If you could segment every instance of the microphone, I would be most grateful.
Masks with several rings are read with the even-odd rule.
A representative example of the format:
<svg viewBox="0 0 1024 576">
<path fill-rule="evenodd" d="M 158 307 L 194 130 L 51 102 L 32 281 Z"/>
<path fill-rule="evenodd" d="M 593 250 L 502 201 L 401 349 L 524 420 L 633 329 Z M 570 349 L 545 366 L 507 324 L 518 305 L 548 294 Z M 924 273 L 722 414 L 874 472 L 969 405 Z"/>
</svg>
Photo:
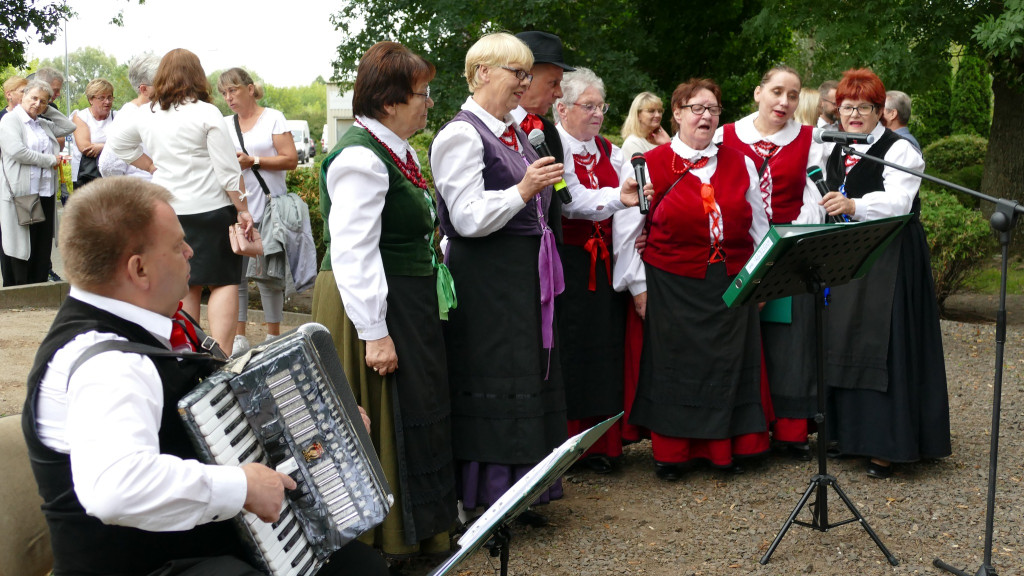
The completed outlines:
<svg viewBox="0 0 1024 576">
<path fill-rule="evenodd" d="M 638 185 L 638 206 L 641 214 L 647 214 L 649 210 L 649 200 L 644 194 L 644 188 L 646 185 L 645 171 L 644 170 L 646 164 L 644 154 L 640 152 L 635 152 L 631 158 L 631 163 L 634 169 L 635 179 Z"/>
<path fill-rule="evenodd" d="M 817 166 L 813 166 L 807 169 L 807 176 L 816 186 L 822 197 L 829 193 L 829 190 L 824 178 L 821 168 Z M 836 216 L 827 216 L 828 220 L 832 223 L 836 223 L 847 221 L 847 218 L 844 214 L 842 217 Z"/>
<path fill-rule="evenodd" d="M 870 144 L 874 143 L 875 139 L 873 135 L 836 131 L 829 131 L 817 128 L 813 132 L 812 138 L 817 144 L 829 142 L 843 145 L 864 144 Z"/>
<path fill-rule="evenodd" d="M 550 151 L 546 143 L 543 131 L 539 129 L 535 128 L 528 134 L 528 140 L 540 157 L 554 156 Z M 572 198 L 564 178 L 554 184 L 554 188 L 563 204 L 568 204 L 572 202 Z"/>
</svg>

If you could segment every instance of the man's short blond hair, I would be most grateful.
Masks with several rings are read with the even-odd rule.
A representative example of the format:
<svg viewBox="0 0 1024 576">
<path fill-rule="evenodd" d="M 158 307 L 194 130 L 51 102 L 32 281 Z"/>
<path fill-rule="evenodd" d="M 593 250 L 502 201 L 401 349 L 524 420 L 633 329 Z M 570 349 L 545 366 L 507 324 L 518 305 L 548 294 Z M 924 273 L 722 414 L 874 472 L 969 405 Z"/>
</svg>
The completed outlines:
<svg viewBox="0 0 1024 576">
<path fill-rule="evenodd" d="M 66 275 L 71 284 L 92 291 L 111 282 L 124 262 L 133 255 L 143 253 L 147 247 L 156 208 L 159 202 L 170 204 L 172 194 L 162 186 L 137 178 L 121 176 L 98 179 L 75 191 L 63 213 L 59 234 L 59 239 Z"/>
<path fill-rule="evenodd" d="M 486 35 L 480 38 L 467 52 L 465 63 L 465 74 L 470 92 L 473 93 L 481 84 L 477 76 L 477 72 L 480 66 L 501 67 L 514 63 L 522 65 L 524 70 L 530 71 L 533 65 L 534 60 L 532 52 L 523 41 L 508 33 L 500 32 Z"/>
</svg>

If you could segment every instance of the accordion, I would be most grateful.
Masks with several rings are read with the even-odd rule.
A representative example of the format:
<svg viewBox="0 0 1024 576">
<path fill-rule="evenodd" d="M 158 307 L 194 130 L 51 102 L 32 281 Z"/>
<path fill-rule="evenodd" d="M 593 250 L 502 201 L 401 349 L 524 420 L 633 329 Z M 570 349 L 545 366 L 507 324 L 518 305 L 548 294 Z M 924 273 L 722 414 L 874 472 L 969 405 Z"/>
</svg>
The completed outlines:
<svg viewBox="0 0 1024 576">
<path fill-rule="evenodd" d="M 331 553 L 382 522 L 394 502 L 327 329 L 312 322 L 230 360 L 179 401 L 178 408 L 201 458 L 205 463 L 238 466 L 256 461 L 290 475 L 297 482 L 296 490 L 287 491 L 279 520 L 271 525 L 244 511 L 233 519 L 257 566 L 272 576 L 308 576 L 317 573 Z"/>
</svg>

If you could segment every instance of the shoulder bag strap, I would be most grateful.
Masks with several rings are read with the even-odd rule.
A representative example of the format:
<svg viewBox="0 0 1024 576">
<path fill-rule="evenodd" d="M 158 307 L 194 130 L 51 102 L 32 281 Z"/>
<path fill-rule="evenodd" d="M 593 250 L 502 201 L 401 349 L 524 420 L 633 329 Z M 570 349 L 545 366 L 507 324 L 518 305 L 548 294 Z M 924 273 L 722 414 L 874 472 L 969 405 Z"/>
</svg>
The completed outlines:
<svg viewBox="0 0 1024 576">
<path fill-rule="evenodd" d="M 234 123 L 240 146 L 245 154 L 249 155 L 249 154 L 245 147 L 243 134 L 240 127 L 240 122 L 237 114 L 233 116 Z M 270 197 L 269 189 L 260 173 L 259 167 L 252 165 L 251 170 L 261 186 L 263 191 L 268 198 Z"/>
</svg>

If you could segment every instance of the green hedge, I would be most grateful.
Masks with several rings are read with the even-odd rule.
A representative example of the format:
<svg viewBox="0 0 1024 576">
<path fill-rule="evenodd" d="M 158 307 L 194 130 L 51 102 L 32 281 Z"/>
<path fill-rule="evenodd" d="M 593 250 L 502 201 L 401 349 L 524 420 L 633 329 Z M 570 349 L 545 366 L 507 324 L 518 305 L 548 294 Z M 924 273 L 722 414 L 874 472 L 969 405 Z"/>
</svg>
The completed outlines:
<svg viewBox="0 0 1024 576">
<path fill-rule="evenodd" d="M 946 298 L 962 288 L 970 272 L 983 262 L 984 256 L 992 253 L 996 247 L 988 222 L 978 210 L 964 206 L 954 194 L 939 190 L 937 185 L 925 182 L 920 189 L 921 211 L 920 218 L 926 233 L 931 253 L 931 264 L 937 299 L 942 312 Z"/>
<path fill-rule="evenodd" d="M 984 138 L 976 135 L 958 134 L 940 139 L 924 148 L 923 153 L 926 163 L 926 173 L 933 176 L 955 183 L 973 190 L 980 190 L 988 141 Z M 962 204 L 969 208 L 977 208 L 980 204 L 979 199 L 957 192 L 957 197 Z"/>
<path fill-rule="evenodd" d="M 319 177 L 321 162 L 325 155 L 321 154 L 316 157 L 312 168 L 298 168 L 287 173 L 286 182 L 288 190 L 297 194 L 305 201 L 309 208 L 312 233 L 317 252 L 317 260 L 318 264 L 323 260 L 326 250 L 323 238 L 323 217 L 320 210 Z"/>
</svg>

